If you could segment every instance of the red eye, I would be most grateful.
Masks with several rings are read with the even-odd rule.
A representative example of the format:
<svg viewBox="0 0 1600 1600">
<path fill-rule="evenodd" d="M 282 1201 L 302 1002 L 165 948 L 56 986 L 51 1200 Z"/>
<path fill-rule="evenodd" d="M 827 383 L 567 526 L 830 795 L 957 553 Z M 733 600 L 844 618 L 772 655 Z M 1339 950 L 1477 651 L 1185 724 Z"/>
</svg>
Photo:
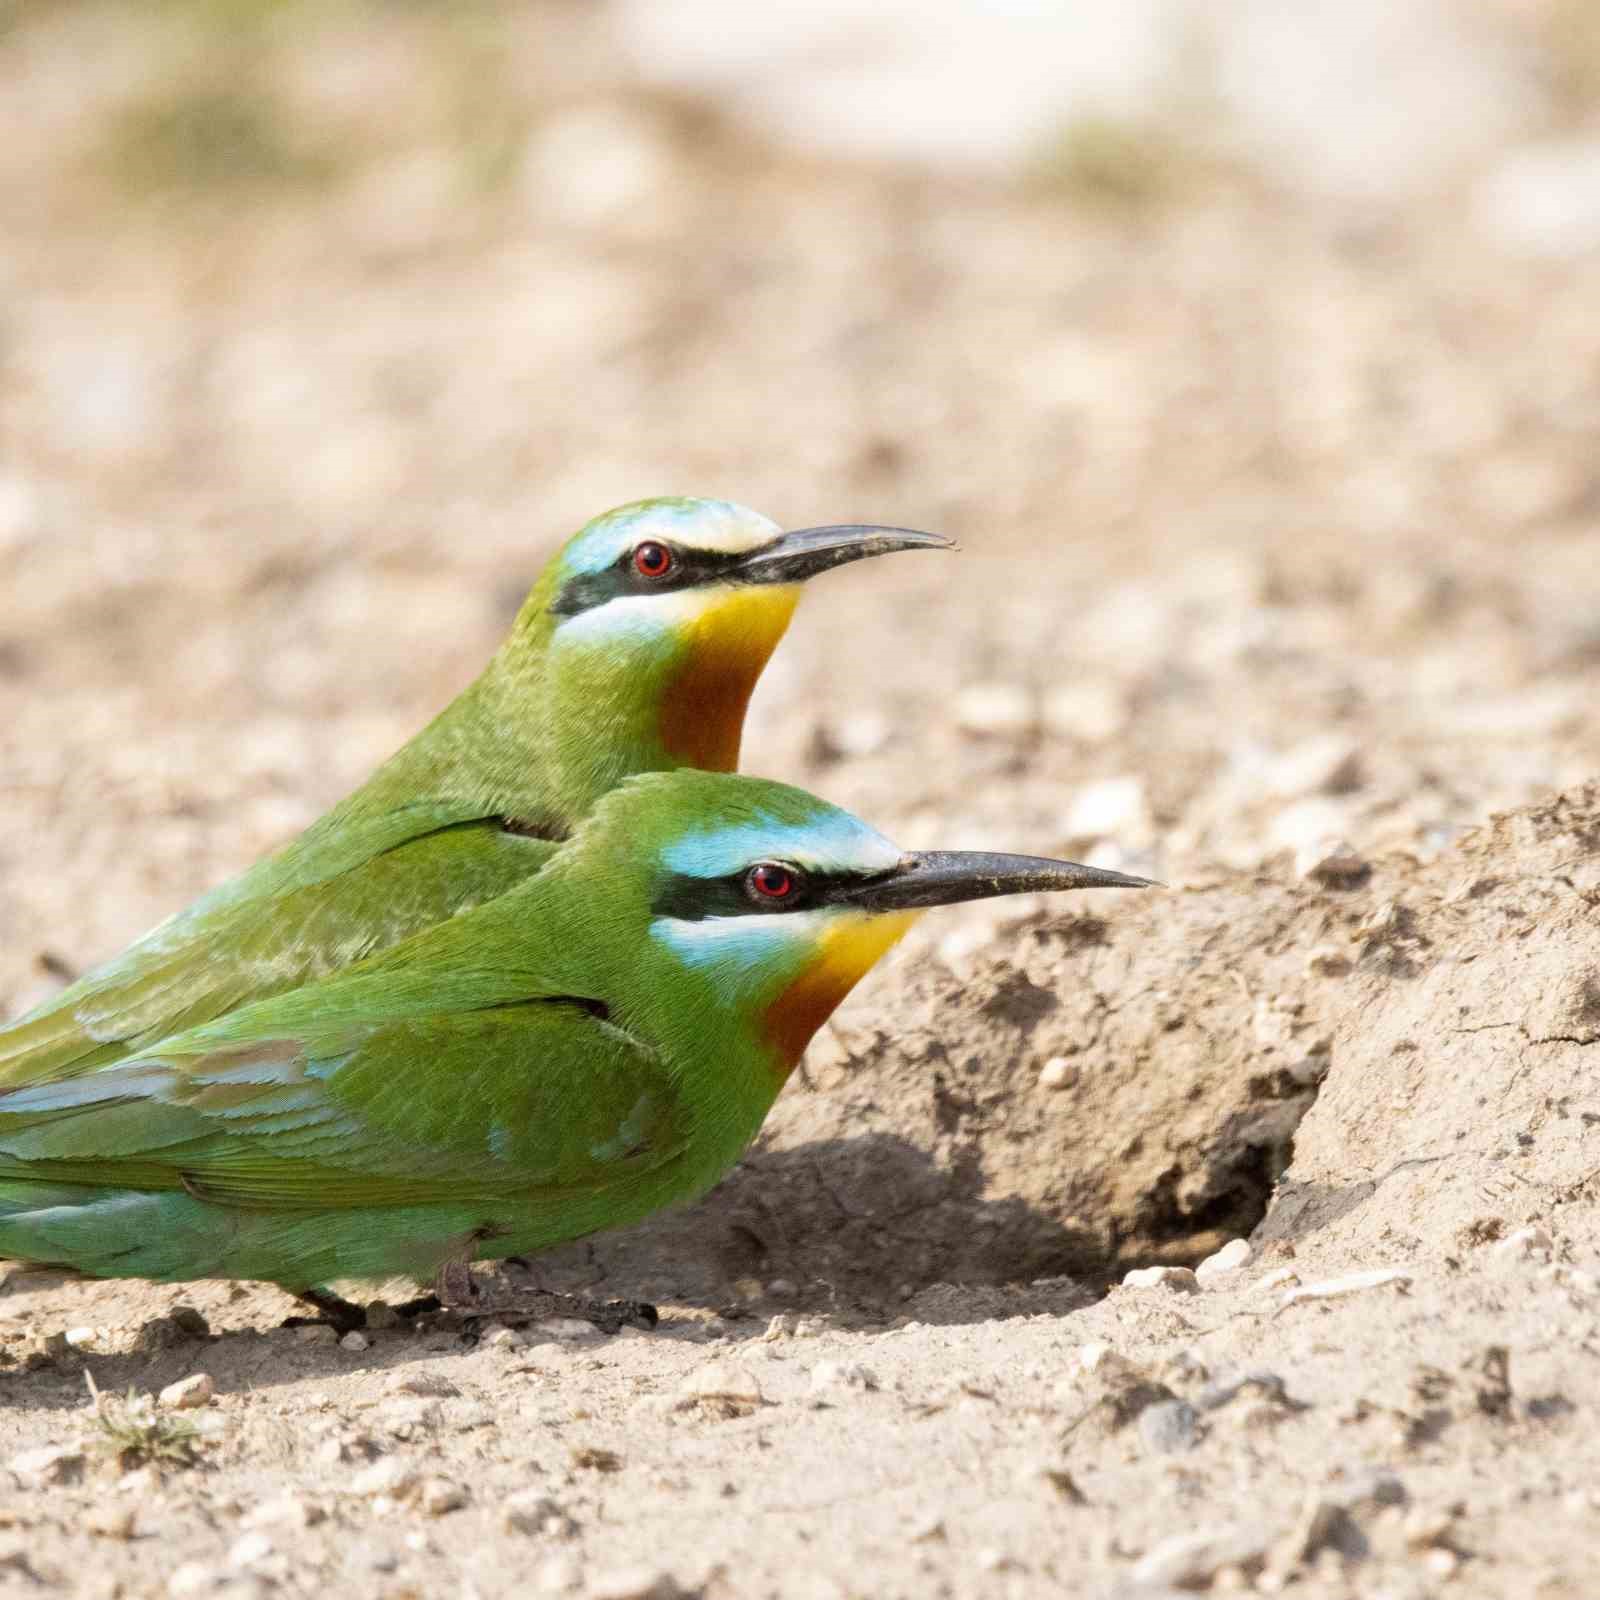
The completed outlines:
<svg viewBox="0 0 1600 1600">
<path fill-rule="evenodd" d="M 792 898 L 798 887 L 795 875 L 790 869 L 780 864 L 768 862 L 754 865 L 747 874 L 747 882 L 754 897 L 771 901 L 783 901 Z"/>
<path fill-rule="evenodd" d="M 636 571 L 645 578 L 660 579 L 670 572 L 674 564 L 673 553 L 666 545 L 654 541 L 644 541 L 634 548 L 632 558 Z"/>
</svg>

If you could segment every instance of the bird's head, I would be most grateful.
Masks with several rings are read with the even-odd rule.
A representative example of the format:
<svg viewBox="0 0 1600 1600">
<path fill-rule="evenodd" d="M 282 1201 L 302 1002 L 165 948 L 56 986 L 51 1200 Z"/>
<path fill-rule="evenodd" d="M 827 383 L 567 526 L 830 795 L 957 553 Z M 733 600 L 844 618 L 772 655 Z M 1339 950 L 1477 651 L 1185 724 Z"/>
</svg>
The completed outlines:
<svg viewBox="0 0 1600 1600">
<path fill-rule="evenodd" d="M 663 761 L 712 770 L 736 769 L 745 712 L 756 681 L 790 622 L 805 580 L 839 565 L 899 550 L 949 547 L 950 541 L 927 532 L 874 526 L 832 526 L 785 532 L 764 516 L 728 502 L 704 499 L 652 499 L 617 508 L 591 521 L 558 553 L 523 613 L 547 638 L 552 685 L 562 701 L 602 724 L 633 716 L 648 718 Z"/>
<path fill-rule="evenodd" d="M 1063 861 L 983 852 L 904 852 L 856 817 L 799 789 L 764 780 L 683 770 L 636 777 L 602 802 L 580 839 L 603 873 L 629 877 L 634 912 L 648 923 L 648 966 L 692 976 L 706 986 L 718 1007 L 751 1022 L 780 1082 L 794 1066 L 815 1031 L 878 959 L 931 907 L 1008 894 L 1069 889 L 1149 886 L 1145 879 Z M 690 1030 L 702 1025 L 703 1015 L 680 1003 L 668 1014 Z"/>
</svg>

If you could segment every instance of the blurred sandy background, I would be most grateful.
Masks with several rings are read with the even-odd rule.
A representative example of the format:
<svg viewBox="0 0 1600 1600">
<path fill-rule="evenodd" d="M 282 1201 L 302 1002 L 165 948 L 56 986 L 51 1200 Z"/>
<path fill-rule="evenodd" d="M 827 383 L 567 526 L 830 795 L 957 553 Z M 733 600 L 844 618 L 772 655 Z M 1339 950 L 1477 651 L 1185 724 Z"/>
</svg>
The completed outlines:
<svg viewBox="0 0 1600 1600">
<path fill-rule="evenodd" d="M 1069 852 L 1198 887 L 1238 872 L 1299 884 L 1335 844 L 1445 875 L 1464 829 L 1600 774 L 1600 11 L 1593 0 L 1140 0 L 1116 6 L 914 0 L 759 7 L 718 0 L 542 0 L 538 3 L 0 0 L 0 1015 L 13 1014 L 314 818 L 471 679 L 551 548 L 598 510 L 653 493 L 725 495 L 794 525 L 860 519 L 926 526 L 961 540 L 958 558 L 903 557 L 820 581 L 760 690 L 745 764 L 851 804 L 906 843 Z M 934 951 L 956 984 L 994 926 L 987 911 L 935 921 L 841 1015 L 845 1038 L 892 1027 L 908 969 Z M 1038 1569 L 974 1565 L 958 1536 L 917 1592 L 1030 1594 Z M 840 1547 L 884 1595 L 912 1566 L 881 1529 Z M 19 1319 L 129 1321 L 150 1302 L 72 1301 L 70 1288 Z M 1078 1575 L 1126 1570 L 1104 1527 L 1080 1541 Z M 1541 1570 L 1579 1595 L 1586 1524 Z M 1474 1568 L 1484 1593 L 1522 1593 L 1511 1556 Z M 178 1553 L 216 1554 L 176 1511 Z M 797 1593 L 781 1575 L 719 1593 Z"/>
<path fill-rule="evenodd" d="M 723 494 L 792 523 L 871 517 L 940 528 L 967 546 L 959 564 L 908 559 L 820 585 L 769 679 L 746 748 L 755 769 L 814 783 L 913 838 L 1087 848 L 1108 837 L 1168 872 L 1215 855 L 1238 862 L 1316 834 L 1424 838 L 1600 769 L 1593 705 L 1600 466 L 1600 22 L 1586 0 L 1416 0 L 1408 5 L 859 6 L 286 4 L 25 4 L 0 11 L 0 569 L 1 997 L 25 1000 L 38 947 L 84 964 L 320 812 L 477 670 L 549 547 L 601 508 L 649 493 Z M 1324 735 L 1360 748 L 1342 797 L 1295 811 L 1342 755 L 1300 749 Z"/>
</svg>

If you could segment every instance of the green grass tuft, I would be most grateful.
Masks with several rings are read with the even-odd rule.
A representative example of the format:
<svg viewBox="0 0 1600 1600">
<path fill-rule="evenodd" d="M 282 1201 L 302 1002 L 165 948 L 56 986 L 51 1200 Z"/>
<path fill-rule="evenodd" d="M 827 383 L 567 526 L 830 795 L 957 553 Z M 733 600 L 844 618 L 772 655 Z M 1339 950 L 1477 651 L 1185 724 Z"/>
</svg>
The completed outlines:
<svg viewBox="0 0 1600 1600">
<path fill-rule="evenodd" d="M 192 1421 L 159 1411 L 153 1398 L 130 1387 L 125 1398 L 118 1400 L 102 1393 L 87 1372 L 85 1376 L 95 1405 L 94 1426 L 97 1436 L 91 1440 L 91 1448 L 114 1459 L 126 1471 L 143 1465 L 192 1466 L 197 1459 L 198 1431 Z"/>
<path fill-rule="evenodd" d="M 1151 123 L 1099 114 L 1083 115 L 1066 125 L 1033 165 L 1031 176 L 1039 188 L 1091 206 L 1128 211 L 1146 209 L 1171 199 L 1190 177 L 1191 169 L 1176 134 Z"/>
<path fill-rule="evenodd" d="M 113 180 L 133 192 L 208 192 L 248 186 L 290 185 L 317 182 L 329 175 L 330 161 L 294 140 L 288 118 L 271 94 L 251 81 L 215 80 L 167 83 L 128 103 L 109 119 L 100 148 L 100 165 Z"/>
</svg>

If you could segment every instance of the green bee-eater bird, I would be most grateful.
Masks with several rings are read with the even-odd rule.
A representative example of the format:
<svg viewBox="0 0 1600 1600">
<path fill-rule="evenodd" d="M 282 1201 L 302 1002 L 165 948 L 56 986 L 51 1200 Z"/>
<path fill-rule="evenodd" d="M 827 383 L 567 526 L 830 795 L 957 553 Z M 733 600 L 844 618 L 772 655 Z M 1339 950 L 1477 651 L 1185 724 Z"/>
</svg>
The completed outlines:
<svg viewBox="0 0 1600 1600">
<path fill-rule="evenodd" d="M 762 780 L 682 770 L 634 777 L 604 798 L 541 872 L 506 894 L 318 982 L 244 1007 L 115 1064 L 75 1072 L 14 1074 L 0 1098 L 0 1256 L 106 1277 L 266 1279 L 299 1293 L 337 1278 L 407 1274 L 436 1281 L 447 1300 L 471 1302 L 467 1262 L 529 1252 L 631 1222 L 709 1190 L 749 1145 L 817 1027 L 925 907 L 1026 891 L 1146 885 L 1146 880 L 1066 862 L 986 853 L 904 853 L 855 817 L 797 789 Z"/>
<path fill-rule="evenodd" d="M 790 621 L 805 580 L 832 567 L 885 552 L 950 544 L 939 536 L 889 527 L 841 526 L 786 532 L 754 512 L 716 500 L 656 499 L 620 507 L 590 522 L 547 564 L 499 651 L 479 678 L 361 787 L 295 839 L 0 1032 L 0 1078 L 104 1063 L 245 1002 L 315 979 L 508 889 L 536 871 L 601 796 L 633 773 L 685 766 L 731 771 L 737 768 L 745 710 L 755 683 Z"/>
</svg>

